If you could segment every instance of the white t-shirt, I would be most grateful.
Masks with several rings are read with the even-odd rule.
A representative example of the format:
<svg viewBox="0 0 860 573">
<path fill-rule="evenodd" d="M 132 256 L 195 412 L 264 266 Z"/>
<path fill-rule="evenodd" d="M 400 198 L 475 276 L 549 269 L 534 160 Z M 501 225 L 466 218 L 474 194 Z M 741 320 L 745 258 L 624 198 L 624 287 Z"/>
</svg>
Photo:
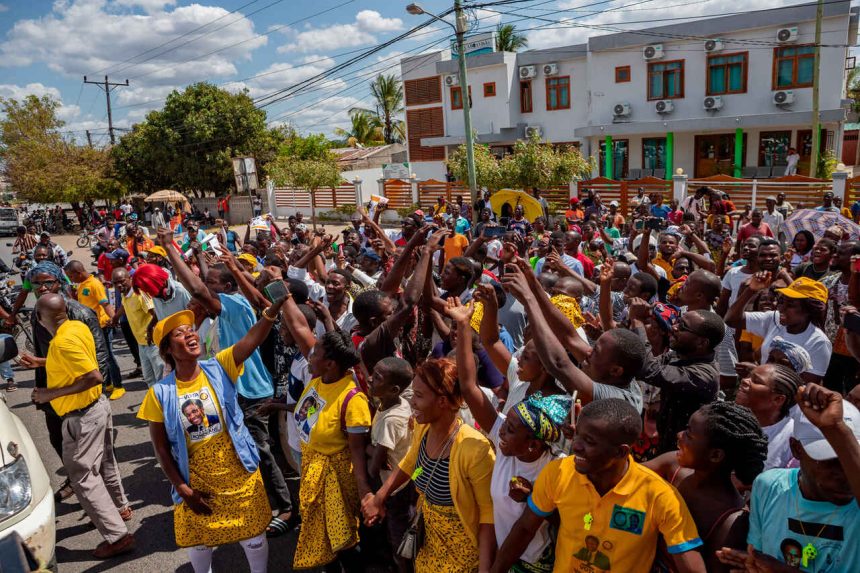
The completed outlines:
<svg viewBox="0 0 860 573">
<path fill-rule="evenodd" d="M 509 495 L 510 482 L 513 477 L 521 477 L 534 484 L 538 475 L 545 466 L 556 458 L 548 449 L 536 461 L 528 463 L 521 461 L 516 457 L 503 455 L 499 448 L 499 435 L 500 429 L 506 418 L 500 414 L 487 437 L 495 447 L 497 454 L 491 480 L 491 496 L 493 501 L 494 527 L 498 545 L 502 545 L 516 522 L 521 516 L 527 504 L 514 501 Z M 527 563 L 536 563 L 547 548 L 553 541 L 549 533 L 549 523 L 544 521 L 520 558 Z"/>
<path fill-rule="evenodd" d="M 729 307 L 735 302 L 738 297 L 742 284 L 753 275 L 740 270 L 744 267 L 739 266 L 737 267 L 733 267 L 728 270 L 722 280 L 722 288 L 732 291 L 729 301 Z"/>
<path fill-rule="evenodd" d="M 512 356 L 506 373 L 509 389 L 508 396 L 501 413 L 506 416 L 509 410 L 516 404 L 526 399 L 528 389 L 531 383 L 520 380 L 517 373 L 519 365 L 516 357 Z"/>
<path fill-rule="evenodd" d="M 386 410 L 378 410 L 373 419 L 370 437 L 373 446 L 381 446 L 388 449 L 388 465 L 392 468 L 396 468 L 409 449 L 411 438 L 411 433 L 409 429 L 409 420 L 413 412 L 407 400 L 401 396 L 398 404 Z M 379 471 L 383 483 L 388 480 L 391 471 L 384 468 Z"/>
<path fill-rule="evenodd" d="M 828 367 L 832 352 L 832 344 L 823 331 L 810 323 L 804 332 L 797 334 L 792 334 L 787 331 L 786 327 L 780 324 L 778 310 L 768 312 L 746 312 L 744 316 L 746 323 L 746 330 L 751 333 L 760 336 L 764 339 L 761 349 L 761 354 L 763 361 L 767 360 L 772 340 L 778 336 L 806 349 L 812 359 L 812 367 L 809 372 L 823 377 Z"/>
<path fill-rule="evenodd" d="M 766 460 L 764 466 L 764 470 L 789 467 L 789 463 L 793 458 L 789 444 L 789 438 L 793 436 L 794 422 L 790 414 L 771 426 L 763 427 L 762 430 L 768 440 L 768 451 Z"/>
</svg>

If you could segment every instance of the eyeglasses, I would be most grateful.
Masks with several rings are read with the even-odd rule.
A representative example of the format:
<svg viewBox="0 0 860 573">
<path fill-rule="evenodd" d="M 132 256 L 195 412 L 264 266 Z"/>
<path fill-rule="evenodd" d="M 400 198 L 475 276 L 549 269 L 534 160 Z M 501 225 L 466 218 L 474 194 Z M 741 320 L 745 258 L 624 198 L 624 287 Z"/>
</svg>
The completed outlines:
<svg viewBox="0 0 860 573">
<path fill-rule="evenodd" d="M 693 334 L 698 336 L 700 334 L 695 331 L 687 324 L 681 320 L 678 320 L 676 324 L 677 324 L 678 330 L 681 332 L 689 332 Z"/>
<path fill-rule="evenodd" d="M 31 281 L 31 286 L 35 288 L 39 288 L 43 287 L 51 288 L 60 281 L 57 280 L 50 280 L 46 281 L 40 281 L 42 282 L 35 281 Z"/>
</svg>

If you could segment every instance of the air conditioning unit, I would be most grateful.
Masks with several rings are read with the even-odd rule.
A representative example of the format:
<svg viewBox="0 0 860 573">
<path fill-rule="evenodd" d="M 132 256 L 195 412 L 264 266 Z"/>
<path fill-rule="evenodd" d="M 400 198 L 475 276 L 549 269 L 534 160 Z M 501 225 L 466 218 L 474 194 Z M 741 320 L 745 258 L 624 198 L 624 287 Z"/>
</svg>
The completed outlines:
<svg viewBox="0 0 860 573">
<path fill-rule="evenodd" d="M 668 114 L 674 111 L 674 103 L 670 100 L 659 100 L 655 105 L 655 109 L 657 113 L 662 114 Z"/>
<path fill-rule="evenodd" d="M 655 60 L 664 58 L 663 45 L 661 44 L 653 44 L 655 45 L 650 45 L 643 48 L 643 56 L 644 60 Z"/>
<path fill-rule="evenodd" d="M 459 85 L 459 76 L 455 74 L 453 74 L 445 76 L 444 81 L 445 85 L 448 86 L 454 86 Z"/>
<path fill-rule="evenodd" d="M 537 74 L 535 65 L 530 65 L 526 66 L 519 66 L 519 79 L 530 79 L 535 78 Z"/>
<path fill-rule="evenodd" d="M 550 63 L 543 65 L 542 71 L 544 76 L 553 76 L 558 74 L 558 63 Z"/>
<path fill-rule="evenodd" d="M 631 105 L 625 102 L 616 104 L 613 108 L 613 116 L 617 118 L 624 117 L 629 117 L 631 114 Z"/>
<path fill-rule="evenodd" d="M 542 138 L 542 128 L 537 125 L 530 125 L 525 128 L 525 134 L 526 138 L 530 138 L 535 135 Z"/>
<path fill-rule="evenodd" d="M 773 93 L 773 103 L 778 106 L 783 106 L 793 104 L 795 100 L 794 92 L 790 90 L 783 90 L 781 91 L 777 91 Z"/>
<path fill-rule="evenodd" d="M 794 27 L 783 28 L 779 30 L 776 35 L 777 41 L 781 43 L 788 43 L 797 41 L 799 33 L 798 32 L 798 27 L 794 26 Z"/>
<path fill-rule="evenodd" d="M 724 50 L 724 45 L 721 39 L 709 39 L 704 41 L 704 52 L 718 52 Z"/>
<path fill-rule="evenodd" d="M 709 96 L 704 99 L 703 104 L 704 109 L 710 111 L 716 111 L 722 109 L 724 102 L 722 96 Z"/>
</svg>

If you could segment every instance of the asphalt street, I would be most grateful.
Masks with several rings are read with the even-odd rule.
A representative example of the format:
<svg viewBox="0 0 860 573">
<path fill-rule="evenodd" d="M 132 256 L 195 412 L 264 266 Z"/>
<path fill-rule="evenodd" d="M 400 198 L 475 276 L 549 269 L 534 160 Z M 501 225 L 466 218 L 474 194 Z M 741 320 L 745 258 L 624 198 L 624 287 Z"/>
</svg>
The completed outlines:
<svg viewBox="0 0 860 573">
<path fill-rule="evenodd" d="M 147 389 L 142 379 L 123 379 L 127 392 L 121 399 L 111 402 L 116 439 L 115 446 L 126 493 L 134 510 L 134 516 L 129 526 L 137 541 L 137 548 L 134 553 L 107 561 L 95 560 L 90 553 L 103 540 L 73 496 L 57 505 L 57 538 L 56 553 L 60 573 L 95 572 L 113 570 L 133 572 L 177 571 L 191 573 L 192 569 L 188 563 L 186 550 L 176 547 L 173 529 L 172 504 L 169 493 L 169 485 L 155 459 L 146 423 L 135 417 Z M 56 490 L 65 478 L 61 462 L 49 443 L 43 415 L 29 401 L 34 378 L 32 371 L 16 369 L 15 377 L 20 389 L 7 394 L 7 401 L 13 412 L 21 418 L 33 437 Z M 269 566 L 271 571 L 290 571 L 297 532 L 270 540 Z M 244 555 L 238 544 L 216 549 L 213 566 L 215 572 L 249 571 Z M 122 372 L 126 375 L 136 367 L 119 331 L 115 347 Z M 72 258 L 90 264 L 89 254 L 74 245 L 75 236 L 56 237 L 60 245 L 74 250 Z M 0 256 L 8 265 L 11 249 L 5 244 L 13 239 L 0 239 Z M 32 297 L 26 306 L 33 306 Z"/>
</svg>

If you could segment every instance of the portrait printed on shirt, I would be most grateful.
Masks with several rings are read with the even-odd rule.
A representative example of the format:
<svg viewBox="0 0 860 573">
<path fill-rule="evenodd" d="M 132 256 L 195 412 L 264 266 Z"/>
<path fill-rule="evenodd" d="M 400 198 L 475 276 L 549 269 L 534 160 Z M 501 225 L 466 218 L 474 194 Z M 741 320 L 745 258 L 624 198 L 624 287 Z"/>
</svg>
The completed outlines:
<svg viewBox="0 0 860 573">
<path fill-rule="evenodd" d="M 315 389 L 310 389 L 297 406 L 295 412 L 295 417 L 298 427 L 300 440 L 308 444 L 311 431 L 314 426 L 317 422 L 321 411 L 326 405 L 326 401 L 319 396 Z"/>
<path fill-rule="evenodd" d="M 587 535 L 584 541 L 584 545 L 572 555 L 577 561 L 573 562 L 573 571 L 585 573 L 602 573 L 611 571 L 611 565 L 609 556 L 601 550 L 600 540 L 597 536 L 591 535 Z M 612 544 L 609 544 L 610 549 Z"/>
<path fill-rule="evenodd" d="M 201 389 L 200 391 L 187 393 L 179 397 L 182 424 L 187 434 L 192 442 L 201 441 L 222 432 L 222 424 L 216 407 L 209 389 Z"/>
</svg>

